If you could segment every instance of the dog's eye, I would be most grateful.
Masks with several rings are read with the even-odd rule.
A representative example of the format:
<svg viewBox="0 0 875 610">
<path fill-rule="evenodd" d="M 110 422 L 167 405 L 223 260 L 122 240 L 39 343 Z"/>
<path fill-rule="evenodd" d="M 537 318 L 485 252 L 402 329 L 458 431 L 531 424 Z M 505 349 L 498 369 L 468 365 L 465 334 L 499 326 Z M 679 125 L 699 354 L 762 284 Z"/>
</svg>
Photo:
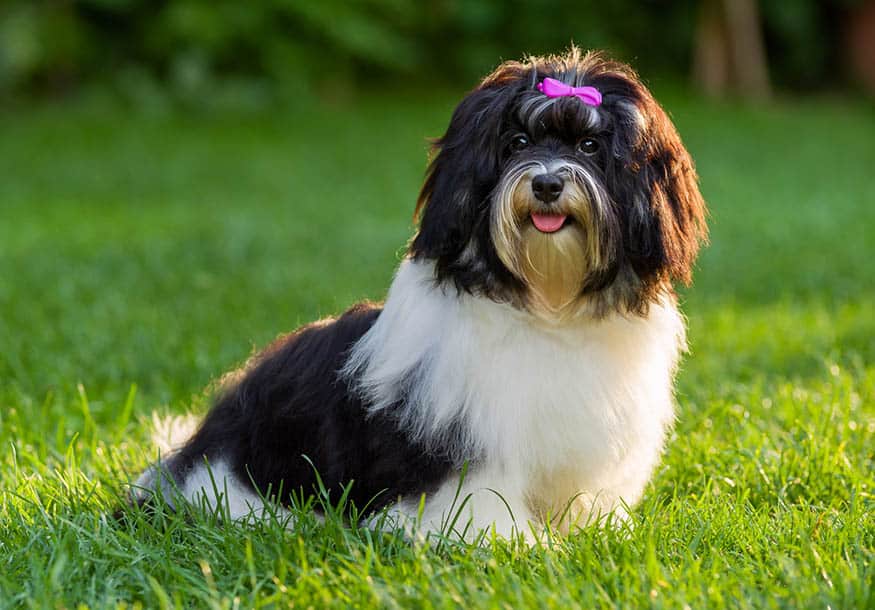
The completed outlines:
<svg viewBox="0 0 875 610">
<path fill-rule="evenodd" d="M 578 151 L 586 155 L 591 155 L 597 152 L 599 148 L 599 142 L 591 138 L 584 138 L 578 145 Z"/>
<path fill-rule="evenodd" d="M 515 152 L 525 149 L 529 146 L 529 140 L 527 136 L 523 134 L 517 134 L 512 140 L 510 146 L 511 150 Z"/>
</svg>

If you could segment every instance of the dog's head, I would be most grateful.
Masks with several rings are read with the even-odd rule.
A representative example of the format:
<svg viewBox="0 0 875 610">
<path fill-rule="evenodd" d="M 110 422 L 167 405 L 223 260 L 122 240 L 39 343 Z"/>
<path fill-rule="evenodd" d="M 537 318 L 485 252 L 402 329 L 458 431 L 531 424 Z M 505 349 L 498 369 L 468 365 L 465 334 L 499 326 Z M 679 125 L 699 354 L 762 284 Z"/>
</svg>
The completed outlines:
<svg viewBox="0 0 875 610">
<path fill-rule="evenodd" d="M 695 168 L 671 121 L 629 67 L 573 48 L 565 55 L 503 63 L 457 106 L 445 135 L 438 140 L 417 207 L 420 228 L 409 246 L 412 258 L 434 260 L 438 281 L 453 283 L 458 289 L 510 303 L 546 318 L 562 318 L 585 311 L 600 316 L 611 310 L 645 313 L 649 303 L 671 290 L 672 280 L 688 283 L 699 245 L 706 235 L 704 203 L 698 189 Z M 572 94 L 552 98 L 538 89 L 547 77 L 575 87 L 593 87 L 602 100 L 588 101 Z"/>
</svg>

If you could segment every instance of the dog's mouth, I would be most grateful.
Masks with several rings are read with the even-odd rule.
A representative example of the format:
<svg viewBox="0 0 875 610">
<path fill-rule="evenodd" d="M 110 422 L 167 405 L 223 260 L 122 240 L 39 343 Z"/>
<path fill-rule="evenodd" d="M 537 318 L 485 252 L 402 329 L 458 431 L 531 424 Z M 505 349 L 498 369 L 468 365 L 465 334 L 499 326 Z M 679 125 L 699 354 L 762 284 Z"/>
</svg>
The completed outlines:
<svg viewBox="0 0 875 610">
<path fill-rule="evenodd" d="M 532 212 L 530 216 L 533 224 L 537 230 L 543 233 L 553 233 L 558 231 L 568 224 L 568 215 L 564 214 L 552 214 Z"/>
</svg>

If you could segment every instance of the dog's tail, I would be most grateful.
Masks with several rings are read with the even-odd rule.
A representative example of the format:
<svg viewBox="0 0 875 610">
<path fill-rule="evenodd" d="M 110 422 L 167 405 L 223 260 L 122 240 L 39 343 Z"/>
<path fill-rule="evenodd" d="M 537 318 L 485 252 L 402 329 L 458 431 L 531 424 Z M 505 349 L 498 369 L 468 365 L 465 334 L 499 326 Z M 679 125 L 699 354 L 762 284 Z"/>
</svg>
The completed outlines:
<svg viewBox="0 0 875 610">
<path fill-rule="evenodd" d="M 152 416 L 153 431 L 152 436 L 152 441 L 162 456 L 171 454 L 182 447 L 195 433 L 199 425 L 200 421 L 198 417 L 192 414 L 178 415 L 160 415 L 155 411 Z"/>
<path fill-rule="evenodd" d="M 149 509 L 162 507 L 175 510 L 175 499 L 179 494 L 179 487 L 183 482 L 184 474 L 188 469 L 186 459 L 178 452 L 197 431 L 200 421 L 194 414 L 176 415 L 161 415 L 156 412 L 152 416 L 152 441 L 158 452 L 158 461 L 150 465 L 132 484 L 127 494 L 126 503 Z M 122 507 L 114 512 L 114 518 L 118 521 L 124 519 L 125 511 Z"/>
</svg>

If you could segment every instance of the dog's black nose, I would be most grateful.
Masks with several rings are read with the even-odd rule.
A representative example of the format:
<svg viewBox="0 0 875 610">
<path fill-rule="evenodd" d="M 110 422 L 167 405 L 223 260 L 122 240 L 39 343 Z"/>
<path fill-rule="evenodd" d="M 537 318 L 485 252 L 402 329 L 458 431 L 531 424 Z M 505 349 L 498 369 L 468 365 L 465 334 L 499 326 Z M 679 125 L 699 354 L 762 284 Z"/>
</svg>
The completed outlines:
<svg viewBox="0 0 875 610">
<path fill-rule="evenodd" d="M 561 193 L 564 187 L 564 180 L 556 174 L 548 173 L 535 176 L 532 180 L 531 187 L 536 198 L 545 203 L 550 203 L 556 200 Z"/>
</svg>

